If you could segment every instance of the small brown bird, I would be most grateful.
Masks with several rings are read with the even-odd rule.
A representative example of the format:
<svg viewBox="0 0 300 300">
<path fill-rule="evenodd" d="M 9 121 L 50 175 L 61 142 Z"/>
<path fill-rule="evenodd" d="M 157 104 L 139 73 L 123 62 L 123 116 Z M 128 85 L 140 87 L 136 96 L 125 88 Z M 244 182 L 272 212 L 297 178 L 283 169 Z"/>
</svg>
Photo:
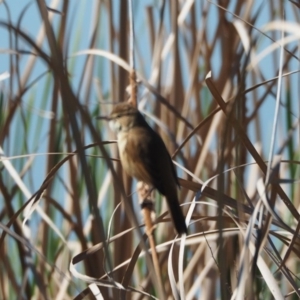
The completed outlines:
<svg viewBox="0 0 300 300">
<path fill-rule="evenodd" d="M 160 193 L 166 197 L 169 209 L 176 229 L 179 234 L 186 233 L 187 229 L 184 217 L 179 204 L 177 193 L 177 185 L 179 185 L 176 172 L 173 163 L 164 143 L 160 136 L 150 127 L 140 112 L 129 103 L 120 103 L 115 106 L 108 118 L 112 129 L 117 133 L 119 153 L 122 165 L 126 173 L 140 181 L 142 181 L 156 188 Z"/>
</svg>

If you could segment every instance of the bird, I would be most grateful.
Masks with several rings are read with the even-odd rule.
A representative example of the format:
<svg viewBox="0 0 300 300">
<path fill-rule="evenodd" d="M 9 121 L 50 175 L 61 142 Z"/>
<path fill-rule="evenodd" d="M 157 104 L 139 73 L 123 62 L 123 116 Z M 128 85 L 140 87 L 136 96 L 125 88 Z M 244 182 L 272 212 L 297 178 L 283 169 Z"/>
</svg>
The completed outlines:
<svg viewBox="0 0 300 300">
<path fill-rule="evenodd" d="M 170 155 L 160 135 L 151 128 L 140 111 L 128 102 L 123 102 L 115 105 L 107 119 L 111 128 L 117 135 L 117 142 L 121 164 L 125 172 L 132 177 L 153 187 L 159 191 L 166 199 L 173 223 L 178 234 L 187 233 L 187 228 L 184 216 L 180 207 L 177 192 L 177 187 L 179 184 L 176 171 Z"/>
</svg>

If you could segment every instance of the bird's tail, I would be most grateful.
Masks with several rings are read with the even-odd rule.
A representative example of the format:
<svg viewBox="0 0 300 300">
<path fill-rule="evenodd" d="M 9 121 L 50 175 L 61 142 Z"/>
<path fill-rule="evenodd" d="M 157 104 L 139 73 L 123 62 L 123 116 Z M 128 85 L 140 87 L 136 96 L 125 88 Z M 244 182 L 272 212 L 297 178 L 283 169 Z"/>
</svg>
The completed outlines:
<svg viewBox="0 0 300 300">
<path fill-rule="evenodd" d="M 173 222 L 178 233 L 178 234 L 187 233 L 187 229 L 184 216 L 183 214 L 177 198 L 173 196 L 172 198 L 168 197 L 167 196 L 167 200 L 169 208 Z"/>
</svg>

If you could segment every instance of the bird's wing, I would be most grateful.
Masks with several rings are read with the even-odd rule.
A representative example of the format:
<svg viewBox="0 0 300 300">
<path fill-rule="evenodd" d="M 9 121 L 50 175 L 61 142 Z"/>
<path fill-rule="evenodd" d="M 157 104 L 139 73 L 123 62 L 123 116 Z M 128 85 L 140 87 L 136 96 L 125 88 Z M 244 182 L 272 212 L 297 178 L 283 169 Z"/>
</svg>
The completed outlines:
<svg viewBox="0 0 300 300">
<path fill-rule="evenodd" d="M 164 143 L 160 136 L 153 130 L 150 127 L 146 129 L 137 128 L 134 136 L 140 136 L 140 138 L 136 140 L 135 146 L 136 152 L 136 163 L 144 165 L 146 169 L 144 173 L 150 174 L 151 182 L 147 181 L 150 183 L 162 194 L 165 195 L 165 187 L 174 182 L 175 186 L 178 184 L 177 175 L 173 163 Z M 173 175 L 170 178 L 170 173 Z M 148 130 L 152 133 L 150 135 Z M 168 182 L 171 180 L 173 182 Z M 142 143 L 140 142 L 142 139 Z"/>
</svg>

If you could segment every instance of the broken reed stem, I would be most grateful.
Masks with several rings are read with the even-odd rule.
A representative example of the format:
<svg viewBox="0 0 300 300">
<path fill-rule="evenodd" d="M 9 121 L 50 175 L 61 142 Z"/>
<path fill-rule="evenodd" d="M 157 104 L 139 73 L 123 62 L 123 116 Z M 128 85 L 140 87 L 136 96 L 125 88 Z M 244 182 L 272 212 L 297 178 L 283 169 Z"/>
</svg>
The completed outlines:
<svg viewBox="0 0 300 300">
<path fill-rule="evenodd" d="M 148 237 L 151 251 L 152 255 L 152 259 L 157 279 L 158 284 L 158 288 L 160 289 L 163 294 L 163 299 L 166 299 L 164 287 L 162 283 L 161 271 L 157 253 L 156 250 L 156 246 L 154 237 L 153 232 L 155 226 L 152 221 L 152 216 L 154 213 L 154 204 L 151 198 L 151 191 L 148 185 L 142 182 L 138 182 L 137 187 L 138 195 L 140 203 L 142 209 L 142 213 L 144 220 L 146 233 Z"/>
<path fill-rule="evenodd" d="M 136 74 L 135 70 L 132 70 L 130 74 L 130 83 L 131 91 L 130 100 L 129 100 L 134 107 L 137 107 L 137 87 L 136 78 Z"/>
<path fill-rule="evenodd" d="M 153 234 L 153 225 L 151 215 L 154 210 L 153 207 L 154 207 L 153 202 L 150 197 L 151 191 L 148 185 L 144 184 L 143 182 L 139 182 L 137 186 L 138 190 L 138 194 L 142 209 L 146 231 L 149 240 L 150 246 L 152 253 L 152 258 L 155 271 L 156 274 L 158 293 L 161 299 L 166 299 L 165 291 L 162 283 L 161 276 L 160 267 L 156 250 L 155 242 Z M 128 0 L 129 5 L 130 27 L 130 64 L 132 69 L 130 73 L 130 84 L 131 92 L 129 102 L 135 107 L 137 107 L 137 85 L 135 68 L 134 57 L 134 29 L 133 20 L 132 1 Z"/>
</svg>

